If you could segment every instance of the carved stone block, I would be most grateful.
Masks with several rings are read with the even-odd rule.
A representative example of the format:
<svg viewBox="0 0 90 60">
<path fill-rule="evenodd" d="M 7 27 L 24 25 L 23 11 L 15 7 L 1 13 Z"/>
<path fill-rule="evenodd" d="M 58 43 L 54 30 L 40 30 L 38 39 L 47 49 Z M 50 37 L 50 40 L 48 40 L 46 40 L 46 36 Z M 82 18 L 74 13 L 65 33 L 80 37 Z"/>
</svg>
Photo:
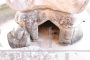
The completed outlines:
<svg viewBox="0 0 90 60">
<path fill-rule="evenodd" d="M 71 44 L 79 40 L 80 40 L 83 35 L 81 30 L 78 26 L 78 24 L 77 24 L 74 16 L 72 15 L 75 15 L 76 12 L 77 14 L 83 10 L 84 10 L 84 9 L 87 4 L 89 0 L 68 0 L 66 3 L 66 0 L 57 0 L 59 1 L 55 0 L 50 1 L 48 0 L 9 0 L 7 1 L 9 6 L 15 10 L 20 12 L 18 12 L 16 13 L 15 18 L 16 22 L 22 27 L 25 27 L 23 28 L 25 29 L 21 28 L 18 30 L 9 32 L 8 37 L 8 41 L 9 39 L 10 46 L 15 47 L 19 47 L 26 46 L 27 37 L 28 38 L 32 37 L 30 38 L 34 41 L 38 40 L 38 26 L 46 22 L 46 21 L 50 21 L 51 22 L 58 27 L 59 31 L 59 43 L 64 44 Z M 74 27 L 74 26 L 76 22 L 77 27 Z M 18 36 L 19 34 L 20 36 L 20 37 Z"/>
<path fill-rule="evenodd" d="M 82 36 L 82 32 L 79 32 L 80 28 L 76 27 L 76 28 L 73 27 L 75 20 L 73 16 L 74 15 L 72 15 L 68 13 L 60 12 L 48 9 L 43 10 L 39 9 L 41 10 L 36 10 L 25 12 L 17 12 L 16 17 L 16 21 L 18 24 L 20 19 L 21 20 L 27 24 L 25 26 L 27 30 L 31 35 L 31 36 L 34 41 L 38 39 L 38 26 L 46 22 L 46 21 L 50 21 L 58 27 L 60 31 L 59 36 L 59 42 L 62 44 L 72 44 L 72 42 L 80 40 L 80 39 Z M 78 34 L 80 34 L 79 37 L 79 39 L 76 38 L 78 38 Z M 78 28 L 77 30 L 75 29 Z"/>
</svg>

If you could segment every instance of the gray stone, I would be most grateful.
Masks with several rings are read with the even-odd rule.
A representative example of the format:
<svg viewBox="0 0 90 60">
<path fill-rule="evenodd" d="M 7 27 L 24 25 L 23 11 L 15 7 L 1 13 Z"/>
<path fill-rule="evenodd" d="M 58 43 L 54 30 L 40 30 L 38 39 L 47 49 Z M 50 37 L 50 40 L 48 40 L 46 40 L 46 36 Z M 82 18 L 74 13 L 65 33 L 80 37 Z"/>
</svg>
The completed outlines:
<svg viewBox="0 0 90 60">
<path fill-rule="evenodd" d="M 17 30 L 13 30 L 8 33 L 7 36 L 9 44 L 11 48 L 17 48 L 26 47 L 30 45 L 30 34 L 28 34 L 28 32 L 23 28 L 17 28 Z"/>
<path fill-rule="evenodd" d="M 38 18 L 37 20 L 38 14 L 37 16 L 38 12 L 36 11 L 32 11 L 34 12 L 29 12 L 23 13 L 25 12 L 21 13 L 19 11 L 16 15 L 16 18 L 15 19 L 17 23 L 21 26 L 19 23 L 21 23 L 21 21 L 25 23 L 25 28 L 30 35 L 32 39 L 33 40 L 37 40 L 38 38 L 38 21 L 37 23 Z"/>
</svg>

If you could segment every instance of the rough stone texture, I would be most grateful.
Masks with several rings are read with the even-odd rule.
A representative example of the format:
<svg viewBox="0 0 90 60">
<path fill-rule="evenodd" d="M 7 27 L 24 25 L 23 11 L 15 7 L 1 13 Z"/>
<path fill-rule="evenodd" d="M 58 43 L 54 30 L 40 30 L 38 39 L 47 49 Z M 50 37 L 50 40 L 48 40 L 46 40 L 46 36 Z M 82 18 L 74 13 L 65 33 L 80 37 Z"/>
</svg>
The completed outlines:
<svg viewBox="0 0 90 60">
<path fill-rule="evenodd" d="M 59 1 L 55 0 L 50 1 L 52 0 L 7 0 L 9 6 L 15 10 L 22 11 L 24 11 L 38 9 L 43 8 L 41 9 L 49 8 L 55 10 L 66 12 L 71 13 L 76 13 L 80 12 L 84 9 L 87 4 L 89 0 L 67 0 L 69 1 L 65 0 L 57 0 Z M 67 1 L 67 2 L 66 3 L 66 1 Z"/>
<path fill-rule="evenodd" d="M 8 41 L 11 48 L 17 48 L 26 47 L 30 45 L 30 34 L 28 34 L 28 33 L 24 28 L 18 27 L 17 27 L 16 31 L 14 27 L 14 30 L 10 31 L 7 35 Z"/>
<path fill-rule="evenodd" d="M 73 13 L 77 13 L 80 12 L 84 9 L 87 4 L 89 0 L 68 0 L 66 3 L 66 0 L 57 0 L 59 1 L 55 0 L 50 1 L 48 0 L 7 0 L 9 6 L 15 10 L 20 11 L 16 13 L 15 18 L 16 22 L 22 27 L 24 27 L 25 31 L 29 34 L 30 34 L 30 36 L 33 41 L 37 41 L 38 39 L 38 26 L 46 22 L 47 21 L 49 21 L 56 25 L 59 29 L 60 30 L 59 33 L 59 42 L 62 44 L 71 44 L 79 40 L 80 40 L 80 39 L 83 35 L 81 29 L 77 27 L 75 27 L 74 28 L 75 22 L 77 26 L 78 24 L 76 22 L 75 17 L 72 15 L 76 15 Z M 12 36 L 11 31 L 8 36 Z M 16 32 L 15 30 L 15 34 L 19 34 Z M 8 37 L 10 41 L 12 39 Z M 19 31 L 20 33 L 23 31 Z M 20 34 L 21 36 L 23 35 L 21 34 Z M 27 36 L 26 34 L 25 38 Z M 24 31 L 23 34 L 25 33 Z M 17 36 L 16 38 L 18 38 Z"/>
<path fill-rule="evenodd" d="M 79 40 L 81 38 L 82 34 L 82 32 L 77 32 L 81 29 L 78 28 L 76 31 L 75 28 L 73 26 L 75 21 L 74 17 L 72 17 L 74 16 L 68 13 L 61 12 L 48 9 L 43 10 L 39 9 L 41 10 L 36 10 L 24 12 L 17 12 L 16 17 L 16 22 L 19 23 L 19 20 L 24 20 L 24 21 L 26 24 L 26 28 L 29 32 L 30 33 L 33 40 L 37 40 L 38 38 L 38 26 L 46 22 L 46 21 L 50 21 L 58 27 L 60 31 L 59 35 L 59 39 L 61 44 L 70 44 L 74 41 L 72 40 Z M 78 39 L 78 33 L 80 37 Z"/>
<path fill-rule="evenodd" d="M 32 39 L 33 40 L 37 40 L 38 38 L 38 30 L 37 17 L 38 17 L 37 13 L 38 15 L 37 11 L 33 11 L 33 12 L 28 13 L 30 12 L 24 13 L 20 13 L 20 14 L 18 13 L 16 14 L 16 18 L 15 19 L 17 23 L 20 23 L 21 21 L 25 22 L 25 27 L 28 32 L 30 35 Z"/>
</svg>

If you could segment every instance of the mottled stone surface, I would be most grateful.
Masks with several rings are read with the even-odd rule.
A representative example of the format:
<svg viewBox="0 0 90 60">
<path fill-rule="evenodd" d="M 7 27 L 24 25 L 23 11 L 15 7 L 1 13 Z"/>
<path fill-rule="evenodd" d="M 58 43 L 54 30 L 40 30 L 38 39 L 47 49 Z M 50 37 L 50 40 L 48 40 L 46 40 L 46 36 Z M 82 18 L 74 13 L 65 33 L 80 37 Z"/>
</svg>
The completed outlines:
<svg viewBox="0 0 90 60">
<path fill-rule="evenodd" d="M 8 42 L 11 48 L 18 48 L 30 46 L 30 40 L 31 42 L 30 35 L 24 28 L 19 27 L 18 26 L 16 30 L 15 28 L 7 34 Z"/>
<path fill-rule="evenodd" d="M 15 19 L 17 23 L 21 23 L 21 21 L 25 22 L 25 28 L 30 35 L 32 39 L 33 40 L 37 40 L 38 38 L 38 23 L 37 22 L 38 18 L 37 20 L 38 16 L 38 12 L 36 11 L 32 11 L 34 12 L 21 13 L 20 12 L 16 14 L 16 18 Z M 20 24 L 20 26 L 21 26 L 21 25 Z"/>
<path fill-rule="evenodd" d="M 79 27 L 76 31 L 75 29 L 78 27 L 74 28 L 76 27 L 73 27 L 75 20 L 73 15 L 68 13 L 61 12 L 48 9 L 43 10 L 39 9 L 41 10 L 36 10 L 24 12 L 17 12 L 16 17 L 16 22 L 19 23 L 19 20 L 24 21 L 26 23 L 26 27 L 27 31 L 31 34 L 31 36 L 34 41 L 38 39 L 38 26 L 46 22 L 46 21 L 50 21 L 58 27 L 60 31 L 59 36 L 59 42 L 62 44 L 72 44 L 73 41 L 74 43 L 74 39 L 76 41 L 80 40 L 80 39 L 82 36 L 82 30 L 81 32 L 77 32 L 81 29 Z M 78 39 L 78 33 L 80 37 Z"/>
<path fill-rule="evenodd" d="M 55 10 L 66 12 L 71 13 L 76 13 L 80 12 L 84 9 L 87 4 L 89 0 L 67 0 L 69 1 L 65 0 L 51 0 L 53 1 L 47 0 L 7 0 L 8 5 L 15 10 L 22 11 L 32 10 L 37 9 L 42 9 L 49 8 Z M 67 1 L 67 2 L 66 3 L 66 1 Z"/>
<path fill-rule="evenodd" d="M 78 26 L 79 25 L 75 22 L 78 22 L 82 20 L 77 21 L 73 15 L 76 15 L 73 13 L 77 13 L 80 12 L 84 9 L 87 4 L 89 0 L 68 0 L 66 3 L 66 0 L 57 0 L 59 1 L 55 0 L 50 1 L 48 0 L 7 0 L 9 6 L 13 8 L 14 6 L 14 9 L 18 11 L 15 16 L 15 19 L 17 23 L 18 24 L 22 27 L 24 27 L 24 28 L 29 35 L 30 33 L 30 36 L 33 41 L 37 41 L 38 39 L 38 26 L 46 22 L 47 21 L 49 21 L 56 25 L 59 29 L 59 43 L 64 44 L 71 44 L 79 40 L 80 40 L 83 35 L 81 29 L 78 27 L 76 27 L 75 24 Z M 12 35 L 11 33 L 8 34 Z M 22 32 L 20 31 L 19 31 L 20 33 Z M 16 31 L 15 33 L 17 33 Z M 23 33 L 25 33 L 24 31 Z M 20 35 L 22 35 L 21 33 Z"/>
</svg>

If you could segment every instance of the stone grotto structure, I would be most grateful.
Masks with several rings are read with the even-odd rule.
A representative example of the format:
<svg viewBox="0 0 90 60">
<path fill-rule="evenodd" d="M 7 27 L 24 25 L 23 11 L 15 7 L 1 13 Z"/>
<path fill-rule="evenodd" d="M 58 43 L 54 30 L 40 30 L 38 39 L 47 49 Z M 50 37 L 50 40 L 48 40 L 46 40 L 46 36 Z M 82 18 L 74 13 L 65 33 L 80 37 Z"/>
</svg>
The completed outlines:
<svg viewBox="0 0 90 60">
<path fill-rule="evenodd" d="M 48 21 L 49 21 L 59 28 L 59 42 L 57 43 L 63 44 L 67 44 L 65 45 L 71 44 L 81 39 L 83 35 L 82 31 L 80 27 L 81 26 L 78 26 L 77 22 L 81 22 L 83 20 L 78 21 L 75 19 L 75 15 L 78 14 L 84 10 L 89 0 L 67 0 L 69 1 L 65 0 L 7 0 L 7 4 L 13 9 L 18 12 L 16 13 L 15 17 L 15 20 L 18 25 L 19 23 L 20 28 L 17 28 L 17 30 L 9 32 L 7 36 L 8 40 L 9 43 L 12 48 L 16 48 L 28 46 L 27 43 L 28 39 L 26 38 L 31 38 L 28 40 L 37 41 L 38 39 L 38 26 L 39 26 L 44 23 Z M 74 25 L 76 24 L 77 26 Z"/>
</svg>

